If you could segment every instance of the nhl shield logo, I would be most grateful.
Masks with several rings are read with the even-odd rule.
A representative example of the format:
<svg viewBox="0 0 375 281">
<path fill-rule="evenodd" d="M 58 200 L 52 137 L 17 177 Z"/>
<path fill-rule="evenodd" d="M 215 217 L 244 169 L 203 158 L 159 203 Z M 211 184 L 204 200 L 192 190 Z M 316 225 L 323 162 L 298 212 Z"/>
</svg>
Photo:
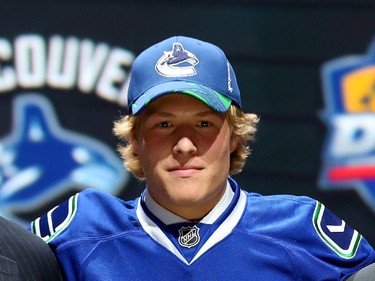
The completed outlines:
<svg viewBox="0 0 375 281">
<path fill-rule="evenodd" d="M 195 226 L 191 227 L 189 226 L 187 227 L 182 227 L 179 231 L 179 236 L 178 240 L 179 244 L 183 247 L 190 248 L 195 246 L 199 243 L 200 239 L 199 232 L 199 228 Z"/>
</svg>

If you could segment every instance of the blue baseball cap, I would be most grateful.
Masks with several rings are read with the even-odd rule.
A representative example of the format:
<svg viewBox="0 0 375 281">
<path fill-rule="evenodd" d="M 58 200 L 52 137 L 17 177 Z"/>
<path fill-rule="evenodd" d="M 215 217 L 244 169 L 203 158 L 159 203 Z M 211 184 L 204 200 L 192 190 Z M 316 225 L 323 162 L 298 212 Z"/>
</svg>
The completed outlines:
<svg viewBox="0 0 375 281">
<path fill-rule="evenodd" d="M 136 115 L 143 111 L 148 104 L 157 98 L 166 94 L 179 93 L 190 95 L 198 99 L 213 109 L 218 112 L 226 112 L 232 103 L 242 109 L 241 102 L 240 93 L 234 71 L 222 50 L 213 44 L 192 38 L 181 36 L 176 36 L 167 39 L 150 47 L 141 53 L 134 61 L 130 75 L 128 94 L 128 110 L 129 114 Z"/>
</svg>

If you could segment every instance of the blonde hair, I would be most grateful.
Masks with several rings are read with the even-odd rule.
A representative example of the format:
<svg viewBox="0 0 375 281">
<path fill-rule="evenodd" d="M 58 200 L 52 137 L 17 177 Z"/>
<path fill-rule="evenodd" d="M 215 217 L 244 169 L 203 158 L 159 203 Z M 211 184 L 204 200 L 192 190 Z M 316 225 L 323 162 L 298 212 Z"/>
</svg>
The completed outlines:
<svg viewBox="0 0 375 281">
<path fill-rule="evenodd" d="M 243 113 L 238 107 L 231 105 L 226 114 L 226 116 L 232 131 L 232 138 L 236 138 L 238 142 L 237 148 L 230 154 L 230 165 L 229 174 L 233 175 L 241 172 L 248 156 L 249 156 L 251 152 L 248 143 L 254 141 L 259 119 L 257 115 L 250 113 Z M 144 175 L 141 160 L 138 155 L 134 152 L 133 148 L 129 141 L 132 138 L 136 139 L 136 134 L 139 117 L 130 115 L 127 115 L 114 122 L 113 132 L 121 141 L 118 147 L 118 150 L 124 162 L 126 169 L 139 179 L 144 180 Z"/>
</svg>

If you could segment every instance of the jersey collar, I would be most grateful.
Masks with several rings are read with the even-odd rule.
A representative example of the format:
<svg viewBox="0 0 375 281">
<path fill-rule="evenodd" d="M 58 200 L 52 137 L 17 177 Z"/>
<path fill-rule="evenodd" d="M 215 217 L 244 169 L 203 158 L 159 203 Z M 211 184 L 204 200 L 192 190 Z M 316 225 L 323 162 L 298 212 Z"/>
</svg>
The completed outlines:
<svg viewBox="0 0 375 281">
<path fill-rule="evenodd" d="M 236 183 L 233 179 L 229 178 L 229 184 L 223 197 L 214 209 L 204 218 L 199 222 L 192 223 L 172 214 L 160 206 L 155 201 L 151 204 L 148 198 L 146 206 L 145 191 L 139 199 L 136 213 L 140 223 L 145 232 L 154 240 L 164 247 L 186 264 L 191 264 L 201 257 L 207 251 L 230 235 L 239 222 L 242 216 L 246 206 L 246 196 L 244 192 L 240 190 Z M 170 230 L 181 223 L 188 225 L 196 224 L 196 226 L 202 230 L 206 229 L 205 235 L 194 248 L 184 249 L 176 243 L 176 239 L 172 237 Z M 161 214 L 157 213 L 158 217 L 153 213 L 161 211 Z"/>
</svg>

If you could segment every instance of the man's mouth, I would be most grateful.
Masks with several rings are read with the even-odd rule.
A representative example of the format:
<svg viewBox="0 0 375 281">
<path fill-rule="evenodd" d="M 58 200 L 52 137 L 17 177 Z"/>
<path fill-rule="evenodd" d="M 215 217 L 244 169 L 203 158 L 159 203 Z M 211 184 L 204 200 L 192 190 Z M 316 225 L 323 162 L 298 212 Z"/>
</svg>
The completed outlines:
<svg viewBox="0 0 375 281">
<path fill-rule="evenodd" d="M 184 178 L 190 177 L 202 170 L 204 169 L 202 167 L 190 166 L 185 166 L 183 167 L 174 167 L 168 170 L 171 173 L 179 177 L 183 177 Z"/>
</svg>

